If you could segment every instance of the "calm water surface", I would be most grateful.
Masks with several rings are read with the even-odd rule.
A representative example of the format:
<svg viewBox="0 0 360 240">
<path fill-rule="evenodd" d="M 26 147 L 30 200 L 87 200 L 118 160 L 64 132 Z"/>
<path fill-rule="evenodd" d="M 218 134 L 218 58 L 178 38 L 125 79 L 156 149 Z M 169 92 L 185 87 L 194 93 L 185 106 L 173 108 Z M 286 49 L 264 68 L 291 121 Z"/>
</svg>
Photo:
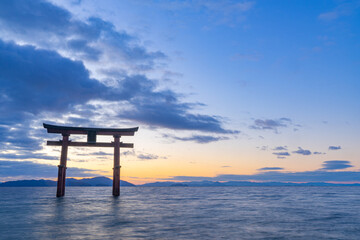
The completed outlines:
<svg viewBox="0 0 360 240">
<path fill-rule="evenodd" d="M 111 188 L 105 187 L 68 187 L 64 198 L 55 198 L 56 189 L 51 187 L 43 188 L 0 188 L 0 239 L 145 239 L 360 239 L 360 187 L 217 187 L 213 188 L 177 187 L 167 188 L 131 187 L 121 188 L 121 195 L 118 199 L 111 196 Z"/>
</svg>

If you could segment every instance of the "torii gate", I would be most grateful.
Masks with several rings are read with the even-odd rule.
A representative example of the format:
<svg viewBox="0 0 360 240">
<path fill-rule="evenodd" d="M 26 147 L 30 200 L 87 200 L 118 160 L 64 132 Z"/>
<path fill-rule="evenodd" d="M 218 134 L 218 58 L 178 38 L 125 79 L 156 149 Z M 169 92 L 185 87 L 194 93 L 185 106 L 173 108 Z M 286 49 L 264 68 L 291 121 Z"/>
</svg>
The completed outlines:
<svg viewBox="0 0 360 240">
<path fill-rule="evenodd" d="M 120 142 L 120 136 L 134 136 L 135 132 L 138 131 L 138 127 L 132 128 L 121 129 L 107 128 L 91 128 L 77 127 L 59 126 L 47 124 L 43 123 L 44 128 L 46 128 L 48 133 L 59 133 L 63 135 L 63 139 L 59 141 L 47 141 L 47 145 L 54 146 L 62 146 L 61 152 L 60 165 L 58 165 L 57 197 L 62 197 L 65 193 L 65 183 L 67 156 L 68 146 L 89 147 L 114 147 L 114 157 L 113 180 L 113 196 L 120 196 L 120 147 L 129 148 L 133 148 L 133 143 L 124 143 Z M 69 140 L 70 134 L 82 134 L 87 135 L 87 142 L 73 142 Z M 96 142 L 96 135 L 112 135 L 114 138 L 114 142 L 109 143 L 103 142 Z"/>
</svg>

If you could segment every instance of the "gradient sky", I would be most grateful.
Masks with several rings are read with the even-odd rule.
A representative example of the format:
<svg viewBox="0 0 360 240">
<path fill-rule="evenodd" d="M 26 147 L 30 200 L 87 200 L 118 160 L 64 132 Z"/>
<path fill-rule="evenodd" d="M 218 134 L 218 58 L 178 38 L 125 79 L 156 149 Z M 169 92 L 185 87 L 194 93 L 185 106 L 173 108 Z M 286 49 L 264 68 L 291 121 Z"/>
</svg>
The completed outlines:
<svg viewBox="0 0 360 240">
<path fill-rule="evenodd" d="M 301 0 L 287 1 L 266 0 L 260 1 L 207 1 L 203 0 L 165 1 L 136 0 L 120 1 L 111 0 L 95 1 L 85 0 L 49 1 L 10 0 L 0 2 L 0 181 L 23 179 L 56 179 L 60 153 L 59 147 L 46 146 L 45 141 L 61 139 L 59 135 L 46 133 L 42 126 L 43 122 L 61 125 L 103 127 L 141 127 L 134 137 L 123 137 L 122 141 L 135 143 L 135 149 L 121 149 L 121 179 L 136 183 L 167 180 L 185 181 L 192 180 L 209 180 L 226 181 L 233 180 L 306 182 L 313 181 L 342 182 L 360 182 L 360 1 L 330 0 L 308 1 Z M 70 147 L 67 177 L 112 176 L 112 149 Z M 70 136 L 73 141 L 84 139 L 80 136 Z M 102 141 L 113 141 L 108 137 L 97 137 Z"/>
</svg>

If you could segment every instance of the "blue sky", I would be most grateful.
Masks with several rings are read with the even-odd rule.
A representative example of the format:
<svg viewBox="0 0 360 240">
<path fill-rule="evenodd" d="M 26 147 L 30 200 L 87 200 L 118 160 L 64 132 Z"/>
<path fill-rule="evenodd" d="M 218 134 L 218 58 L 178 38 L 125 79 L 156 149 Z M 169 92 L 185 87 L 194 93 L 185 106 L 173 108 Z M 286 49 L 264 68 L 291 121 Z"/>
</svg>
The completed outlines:
<svg viewBox="0 0 360 240">
<path fill-rule="evenodd" d="M 142 182 L 172 178 L 182 180 L 181 176 L 215 178 L 231 175 L 243 180 L 265 174 L 268 182 L 278 178 L 263 171 L 281 175 L 282 181 L 292 181 L 292 175 L 306 173 L 301 181 L 313 181 L 310 175 L 320 172 L 331 177 L 324 177 L 323 181 L 359 181 L 358 174 L 360 164 L 358 144 L 360 133 L 360 50 L 360 1 L 354 1 L 158 1 L 29 1 L 16 0 L 0 2 L 0 152 L 0 181 L 24 178 L 51 178 L 45 168 L 53 168 L 55 177 L 60 149 L 45 146 L 45 140 L 60 137 L 48 135 L 42 127 L 42 122 L 76 126 L 119 127 L 141 126 L 137 136 L 124 140 L 135 143 L 135 150 L 122 152 L 122 175 L 125 180 Z M 69 154 L 69 168 L 74 167 L 74 177 L 102 175 L 111 176 L 112 155 L 109 149 L 74 149 Z M 39 167 L 38 174 L 20 174 L 13 169 L 22 163 Z M 341 179 L 334 175 L 344 176 L 348 173 L 354 177 Z"/>
</svg>

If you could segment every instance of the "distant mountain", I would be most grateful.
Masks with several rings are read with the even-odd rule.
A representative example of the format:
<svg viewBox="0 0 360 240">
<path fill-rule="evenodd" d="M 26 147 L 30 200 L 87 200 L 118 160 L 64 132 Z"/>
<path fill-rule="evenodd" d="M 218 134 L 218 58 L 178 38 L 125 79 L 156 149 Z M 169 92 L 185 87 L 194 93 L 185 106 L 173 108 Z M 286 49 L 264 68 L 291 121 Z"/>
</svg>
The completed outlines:
<svg viewBox="0 0 360 240">
<path fill-rule="evenodd" d="M 112 186 L 113 181 L 110 179 L 106 177 L 95 177 L 93 178 L 86 178 L 78 180 L 73 178 L 67 178 L 66 181 L 66 186 Z M 50 187 L 57 186 L 57 181 L 48 180 L 44 180 L 42 179 L 40 180 L 26 180 L 10 181 L 2 183 L 0 183 L 0 187 Z M 120 186 L 135 186 L 135 185 L 126 181 L 121 180 L 120 182 Z"/>
<path fill-rule="evenodd" d="M 0 187 L 48 187 L 57 186 L 57 182 L 56 181 L 46 180 L 40 179 L 42 180 L 26 180 L 10 181 L 2 183 L 0 183 Z"/>
<path fill-rule="evenodd" d="M 298 183 L 284 182 L 261 182 L 239 181 L 218 182 L 216 181 L 203 181 L 181 182 L 176 182 L 169 181 L 165 182 L 160 182 L 148 183 L 141 185 L 136 185 L 143 187 L 223 187 L 246 186 L 360 186 L 360 183 L 346 184 L 342 184 L 319 182 Z M 96 177 L 92 178 L 86 178 L 78 180 L 73 178 L 66 178 L 66 186 L 112 186 L 112 179 L 105 177 Z M 45 180 L 26 180 L 12 181 L 0 183 L 0 187 L 52 187 L 57 186 L 57 181 Z M 135 185 L 126 181 L 120 180 L 120 186 L 135 186 Z"/>
<path fill-rule="evenodd" d="M 239 181 L 230 181 L 226 182 L 200 181 L 184 182 L 178 183 L 180 182 L 174 182 L 169 181 L 165 182 L 160 182 L 148 183 L 141 185 L 137 186 L 148 187 L 203 187 L 222 187 L 245 186 L 360 186 L 360 183 L 346 184 L 339 184 L 334 183 L 316 182 L 300 183 L 284 182 L 261 182 Z"/>
</svg>

